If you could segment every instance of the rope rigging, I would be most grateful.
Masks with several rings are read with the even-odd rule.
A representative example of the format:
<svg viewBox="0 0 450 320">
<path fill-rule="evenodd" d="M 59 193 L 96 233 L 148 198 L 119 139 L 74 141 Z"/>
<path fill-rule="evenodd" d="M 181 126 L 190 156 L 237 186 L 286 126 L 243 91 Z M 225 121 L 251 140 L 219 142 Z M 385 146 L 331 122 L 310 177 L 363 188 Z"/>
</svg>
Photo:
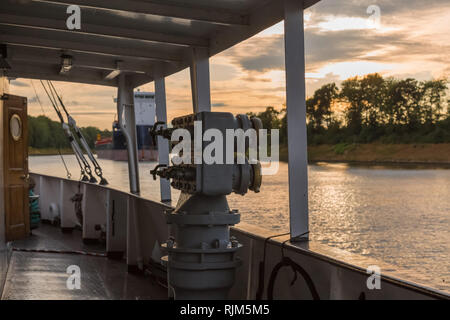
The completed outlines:
<svg viewBox="0 0 450 320">
<path fill-rule="evenodd" d="M 92 183 L 96 183 L 97 181 L 93 175 L 89 164 L 83 154 L 74 136 L 69 127 L 65 122 L 61 112 L 57 104 L 54 94 L 50 92 L 51 88 L 48 80 L 48 84 L 49 88 L 48 90 L 45 85 L 41 79 L 40 81 L 57 115 L 60 120 L 63 130 L 66 136 L 67 137 L 76 157 L 78 162 L 80 166 L 81 176 L 81 181 L 88 181 Z"/>
<path fill-rule="evenodd" d="M 35 96 L 39 104 L 43 115 L 46 116 L 46 114 L 41 101 L 38 94 L 34 84 L 32 80 L 30 78 L 31 87 L 32 85 L 35 95 Z M 71 175 L 72 176 L 68 168 L 62 155 L 60 150 L 61 148 L 61 146 L 58 147 L 58 152 L 60 156 L 66 171 L 66 175 L 68 179 L 71 179 Z"/>
<path fill-rule="evenodd" d="M 61 98 L 57 92 L 52 82 L 48 81 L 51 90 L 54 94 L 58 100 L 67 117 L 69 125 L 76 134 L 77 136 L 93 165 L 95 174 L 100 178 L 100 185 L 104 185 L 108 184 L 107 180 L 103 176 L 102 170 L 100 166 L 94 156 L 89 146 L 87 141 L 79 128 L 76 123 L 74 119 L 68 112 Z"/>
<path fill-rule="evenodd" d="M 40 99 L 37 93 L 37 91 L 32 80 L 30 78 L 30 82 L 32 86 L 37 100 L 41 108 L 42 112 L 44 116 L 46 115 L 42 104 Z"/>
<path fill-rule="evenodd" d="M 76 152 L 74 154 L 77 161 L 80 167 L 80 179 L 78 180 L 83 181 L 89 181 L 89 179 L 84 170 L 80 160 Z"/>
<path fill-rule="evenodd" d="M 71 174 L 68 169 L 64 159 L 61 153 L 60 148 L 58 148 L 58 152 L 60 156 L 64 166 L 66 170 L 68 180 L 69 179 L 71 178 Z"/>
</svg>

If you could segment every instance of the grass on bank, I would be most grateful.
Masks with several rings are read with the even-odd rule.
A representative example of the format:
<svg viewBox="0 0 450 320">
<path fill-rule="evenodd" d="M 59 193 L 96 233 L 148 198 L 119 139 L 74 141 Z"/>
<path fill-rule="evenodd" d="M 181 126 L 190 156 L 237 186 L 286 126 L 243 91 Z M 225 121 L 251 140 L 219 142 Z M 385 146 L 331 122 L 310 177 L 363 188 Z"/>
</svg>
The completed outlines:
<svg viewBox="0 0 450 320">
<path fill-rule="evenodd" d="M 353 144 L 339 143 L 341 144 L 331 145 L 327 144 L 311 146 L 308 147 L 308 158 L 309 162 L 328 161 L 333 162 L 337 161 L 348 162 L 375 162 L 398 163 L 421 163 L 450 164 L 450 143 L 432 144 L 384 144 L 380 143 L 364 144 Z M 287 161 L 288 159 L 287 147 L 280 147 L 280 160 Z"/>
<path fill-rule="evenodd" d="M 73 154 L 73 153 L 72 149 L 68 148 L 64 148 L 59 150 L 56 148 L 37 148 L 29 147 L 28 150 L 29 155 L 57 155 L 59 154 L 58 150 L 59 151 L 64 155 L 71 154 Z"/>
<path fill-rule="evenodd" d="M 327 144 L 311 146 L 308 147 L 308 160 L 311 162 L 325 161 L 333 162 L 337 161 L 348 162 L 381 162 L 404 163 L 435 163 L 450 164 L 450 143 L 432 144 L 384 144 L 380 143 L 364 144 L 358 144 L 341 143 L 334 145 Z M 58 148 L 44 148 L 40 149 L 29 147 L 29 155 L 58 155 Z M 288 154 L 286 146 L 280 146 L 280 161 L 288 161 Z M 60 150 L 63 155 L 74 154 L 70 148 L 65 148 Z"/>
</svg>

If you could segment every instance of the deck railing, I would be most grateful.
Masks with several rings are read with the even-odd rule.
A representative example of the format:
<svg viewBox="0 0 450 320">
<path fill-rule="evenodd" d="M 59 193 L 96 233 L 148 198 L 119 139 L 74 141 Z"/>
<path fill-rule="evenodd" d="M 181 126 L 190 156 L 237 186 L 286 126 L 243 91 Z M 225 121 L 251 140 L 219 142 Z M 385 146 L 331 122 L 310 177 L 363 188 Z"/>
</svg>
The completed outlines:
<svg viewBox="0 0 450 320">
<path fill-rule="evenodd" d="M 282 267 L 273 284 L 273 299 L 312 299 L 311 284 L 315 289 L 320 299 L 422 299 L 449 298 L 448 293 L 438 291 L 419 284 L 400 279 L 399 277 L 385 274 L 383 270 L 394 270 L 392 266 L 365 258 L 311 241 L 293 244 L 286 242 L 290 235 L 271 238 L 274 232 L 242 223 L 232 229 L 231 234 L 236 237 L 243 246 L 239 253 L 243 263 L 237 271 L 235 284 L 230 293 L 231 299 L 255 299 L 258 295 L 265 300 L 268 296 L 269 282 L 275 266 L 282 261 L 283 256 L 289 258 L 311 278 L 308 282 L 299 273 L 296 282 L 291 285 L 295 276 L 290 266 Z M 170 232 L 165 220 L 165 211 L 172 208 L 167 205 L 112 188 L 55 177 L 31 173 L 36 183 L 36 193 L 40 194 L 40 206 L 42 219 L 49 221 L 60 220 L 60 225 L 63 231 L 68 231 L 79 223 L 72 198 L 77 193 L 82 193 L 83 197 L 81 201 L 83 240 L 90 241 L 105 236 L 107 253 L 113 258 L 123 254 L 130 269 L 142 269 L 152 263 L 158 263 L 161 256 L 160 244 L 166 241 Z M 368 265 L 375 265 L 381 268 L 380 289 L 367 284 L 376 284 L 376 275 L 367 273 Z M 259 275 L 264 264 L 264 278 Z M 412 275 L 414 279 L 420 281 L 420 275 Z"/>
</svg>

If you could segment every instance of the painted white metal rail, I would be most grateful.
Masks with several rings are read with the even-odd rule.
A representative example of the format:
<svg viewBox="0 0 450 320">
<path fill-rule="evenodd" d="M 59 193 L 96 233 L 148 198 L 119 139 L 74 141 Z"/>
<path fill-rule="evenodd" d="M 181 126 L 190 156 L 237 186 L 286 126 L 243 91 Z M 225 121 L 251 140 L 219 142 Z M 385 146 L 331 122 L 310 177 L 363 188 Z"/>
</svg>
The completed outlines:
<svg viewBox="0 0 450 320">
<path fill-rule="evenodd" d="M 82 238 L 86 241 L 101 239 L 103 229 L 106 231 L 106 250 L 108 254 L 116 257 L 123 254 L 129 266 L 142 268 L 143 264 L 148 264 L 150 260 L 155 247 L 167 240 L 168 236 L 168 228 L 165 222 L 164 211 L 171 208 L 160 203 L 138 197 L 132 194 L 93 184 L 49 176 L 30 173 L 30 175 L 36 182 L 36 193 L 40 195 L 39 204 L 42 219 L 51 222 L 59 219 L 61 228 L 67 231 L 76 227 L 78 222 L 72 197 L 80 191 L 83 195 L 82 205 L 83 219 Z M 50 206 L 57 209 L 57 215 L 50 210 Z"/>
<path fill-rule="evenodd" d="M 155 95 L 156 113 L 156 117 L 158 122 L 163 122 L 167 124 L 167 114 L 166 100 L 165 79 L 162 71 L 158 67 L 155 71 Z M 158 160 L 159 164 L 169 165 L 169 144 L 168 140 L 160 136 L 157 137 L 158 153 Z M 170 180 L 162 178 L 160 180 L 160 193 L 162 202 L 171 202 L 171 193 Z M 166 129 L 167 125 L 162 126 Z"/>
<path fill-rule="evenodd" d="M 255 299 L 257 291 L 260 286 L 259 268 L 266 250 L 263 298 L 267 298 L 268 281 L 275 265 L 281 260 L 283 246 L 285 256 L 289 257 L 306 270 L 311 277 L 321 299 L 449 299 L 450 295 L 392 275 L 381 274 L 381 290 L 371 290 L 366 286 L 369 275 L 366 271 L 367 265 L 378 264 L 382 270 L 395 268 L 379 261 L 375 261 L 314 242 L 288 243 L 289 236 L 275 238 L 267 241 L 267 238 L 273 235 L 271 231 L 243 223 L 238 226 L 232 228 L 231 232 L 244 246 L 238 253 L 244 263 L 237 271 L 235 284 L 230 295 L 230 299 Z M 171 207 L 129 193 L 102 186 L 81 182 L 81 190 L 83 194 L 83 214 L 84 218 L 83 237 L 100 238 L 100 231 L 94 229 L 96 224 L 106 225 L 106 251 L 114 257 L 123 252 L 128 266 L 141 269 L 152 260 L 159 263 L 159 245 L 167 240 L 169 233 L 163 212 Z M 73 204 L 70 199 L 78 189 L 78 181 L 36 174 L 30 175 L 36 182 L 36 191 L 40 196 L 40 206 L 43 219 L 51 219 L 48 208 L 54 202 L 60 209 L 61 226 L 68 228 L 75 226 L 76 220 Z M 287 267 L 278 276 L 274 289 L 274 299 L 311 299 L 311 295 L 303 279 L 299 276 L 295 284 L 290 286 L 294 275 Z M 420 281 L 420 274 L 415 280 Z"/>
<path fill-rule="evenodd" d="M 287 123 L 288 137 L 289 204 L 290 216 L 290 227 L 291 239 L 295 239 L 300 240 L 309 238 L 308 203 L 307 141 L 306 118 L 305 67 L 303 4 L 301 1 L 293 0 L 285 0 L 285 9 L 284 7 L 285 21 L 284 25 L 285 31 L 285 62 L 286 84 Z"/>
</svg>

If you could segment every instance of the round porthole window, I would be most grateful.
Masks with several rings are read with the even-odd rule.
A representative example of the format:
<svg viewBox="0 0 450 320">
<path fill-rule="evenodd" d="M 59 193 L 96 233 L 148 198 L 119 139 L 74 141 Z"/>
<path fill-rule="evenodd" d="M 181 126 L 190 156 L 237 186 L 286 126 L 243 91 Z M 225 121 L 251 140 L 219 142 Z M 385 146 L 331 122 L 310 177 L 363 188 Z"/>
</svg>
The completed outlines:
<svg viewBox="0 0 450 320">
<path fill-rule="evenodd" d="M 16 114 L 15 114 L 11 117 L 10 122 L 10 131 L 12 138 L 16 141 L 17 141 L 21 138 L 22 134 L 22 122 L 20 117 Z"/>
</svg>

